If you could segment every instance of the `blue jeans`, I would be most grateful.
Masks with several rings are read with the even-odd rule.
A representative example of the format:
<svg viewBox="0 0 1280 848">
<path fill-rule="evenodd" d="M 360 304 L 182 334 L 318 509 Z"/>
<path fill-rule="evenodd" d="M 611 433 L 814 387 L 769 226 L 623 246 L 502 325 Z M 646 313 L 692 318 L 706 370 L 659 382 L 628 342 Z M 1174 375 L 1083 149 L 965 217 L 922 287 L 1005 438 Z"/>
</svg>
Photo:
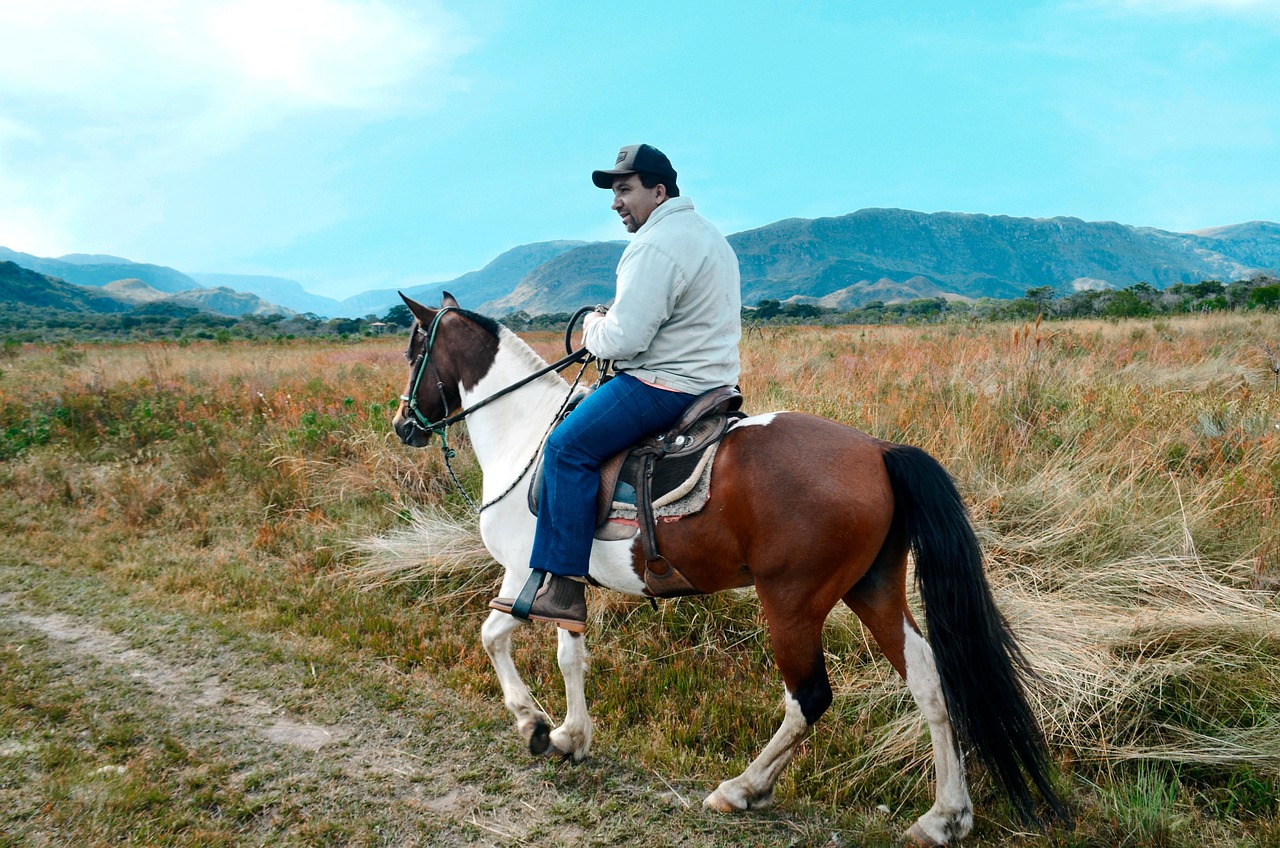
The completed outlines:
<svg viewBox="0 0 1280 848">
<path fill-rule="evenodd" d="M 620 373 L 590 394 L 548 438 L 543 457 L 544 477 L 530 567 L 565 576 L 586 576 L 594 532 L 600 467 L 608 458 L 650 434 L 671 427 L 696 396 L 652 387 L 629 375 Z"/>
</svg>

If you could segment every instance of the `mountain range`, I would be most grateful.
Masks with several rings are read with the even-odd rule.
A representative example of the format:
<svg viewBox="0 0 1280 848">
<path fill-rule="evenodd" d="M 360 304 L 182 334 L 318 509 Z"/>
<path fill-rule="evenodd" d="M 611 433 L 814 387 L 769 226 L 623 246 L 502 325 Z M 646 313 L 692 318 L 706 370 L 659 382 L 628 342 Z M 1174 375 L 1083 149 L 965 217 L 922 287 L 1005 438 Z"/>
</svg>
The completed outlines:
<svg viewBox="0 0 1280 848">
<path fill-rule="evenodd" d="M 1158 288 L 1210 279 L 1226 281 L 1280 272 L 1280 223 L 1257 221 L 1185 233 L 1066 217 L 1039 219 L 959 213 L 926 213 L 897 209 L 866 209 L 843 216 L 813 219 L 792 218 L 728 236 L 741 264 L 743 303 L 752 305 L 762 299 L 797 300 L 848 309 L 873 300 L 888 301 L 928 297 L 967 298 L 1020 296 L 1032 287 L 1049 286 L 1061 294 L 1084 288 L 1120 288 L 1144 281 Z M 49 259 L 0 248 L 0 261 L 123 300 L 152 297 L 136 285 L 107 287 L 121 280 L 139 281 L 158 296 L 180 298 L 188 305 L 232 315 L 294 311 L 335 318 L 382 314 L 400 302 L 395 288 L 366 291 L 341 301 L 312 294 L 295 281 L 277 277 L 183 272 L 111 256 L 75 254 Z M 446 288 L 467 306 L 489 314 L 568 312 L 582 305 L 612 300 L 615 268 L 627 242 L 552 241 L 519 246 L 503 253 L 482 268 L 451 280 L 405 288 L 406 295 L 432 303 Z M 61 302 L 100 303 L 90 297 L 58 289 Z M 0 280 L 0 300 L 21 300 L 9 291 L 11 274 Z M 18 288 L 28 291 L 34 282 L 27 278 Z"/>
</svg>

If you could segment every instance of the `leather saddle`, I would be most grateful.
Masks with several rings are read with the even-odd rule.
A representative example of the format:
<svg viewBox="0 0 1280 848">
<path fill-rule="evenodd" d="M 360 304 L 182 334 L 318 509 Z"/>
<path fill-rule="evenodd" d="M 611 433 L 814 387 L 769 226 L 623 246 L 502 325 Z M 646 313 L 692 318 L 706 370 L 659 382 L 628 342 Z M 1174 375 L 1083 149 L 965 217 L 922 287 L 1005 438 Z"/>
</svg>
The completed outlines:
<svg viewBox="0 0 1280 848">
<path fill-rule="evenodd" d="M 669 430 L 651 435 L 614 455 L 602 465 L 597 499 L 596 538 L 610 540 L 632 538 L 638 530 L 644 548 L 646 565 L 644 580 L 649 594 L 654 597 L 670 597 L 700 593 L 658 551 L 654 502 L 689 485 L 692 477 L 702 474 L 704 453 L 726 435 L 733 422 L 745 416 L 740 410 L 744 399 L 737 388 L 725 386 L 710 390 L 697 397 Z M 616 502 L 635 505 L 637 530 L 624 523 L 621 535 L 609 518 Z M 530 511 L 537 516 L 542 485 L 543 467 L 541 454 L 535 464 L 528 500 Z M 583 393 L 556 423 L 557 427 L 588 393 Z"/>
</svg>

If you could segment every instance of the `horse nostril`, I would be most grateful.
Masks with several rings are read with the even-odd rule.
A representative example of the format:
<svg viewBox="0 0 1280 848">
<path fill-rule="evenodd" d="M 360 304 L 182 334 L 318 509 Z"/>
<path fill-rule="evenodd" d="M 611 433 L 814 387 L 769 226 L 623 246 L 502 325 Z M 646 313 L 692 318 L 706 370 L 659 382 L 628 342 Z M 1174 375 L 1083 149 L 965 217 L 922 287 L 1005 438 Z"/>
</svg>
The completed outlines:
<svg viewBox="0 0 1280 848">
<path fill-rule="evenodd" d="M 408 446 L 415 447 L 421 447 L 427 445 L 430 441 L 431 432 L 411 419 L 407 419 L 397 423 L 393 427 L 403 443 Z"/>
</svg>

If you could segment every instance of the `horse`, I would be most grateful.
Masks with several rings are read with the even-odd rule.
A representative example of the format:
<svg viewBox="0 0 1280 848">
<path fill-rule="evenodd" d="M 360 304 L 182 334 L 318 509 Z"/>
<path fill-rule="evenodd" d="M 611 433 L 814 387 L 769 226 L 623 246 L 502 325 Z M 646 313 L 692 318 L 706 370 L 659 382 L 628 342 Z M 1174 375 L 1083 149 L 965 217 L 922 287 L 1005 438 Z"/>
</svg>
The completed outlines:
<svg viewBox="0 0 1280 848">
<path fill-rule="evenodd" d="M 658 526 L 662 555 L 702 594 L 754 585 L 767 626 L 776 666 L 784 683 L 784 717 L 773 738 L 741 774 L 723 781 L 703 802 L 710 809 L 728 813 L 766 807 L 784 768 L 832 701 L 822 642 L 823 623 L 838 602 L 846 603 L 867 629 L 908 688 L 929 726 L 936 779 L 935 802 L 903 835 L 917 845 L 945 845 L 969 834 L 974 820 L 961 746 L 975 753 L 1020 815 L 1038 822 L 1036 792 L 1056 819 L 1069 817 L 1052 784 L 1049 753 L 1024 691 L 1030 667 L 992 597 L 983 569 L 983 556 L 960 494 L 942 465 L 920 448 L 886 442 L 836 422 L 799 412 L 773 412 L 741 418 L 725 435 L 713 460 L 710 496 L 702 511 Z M 422 448 L 464 416 L 483 477 L 479 529 L 485 546 L 505 570 L 500 595 L 514 597 L 529 577 L 535 520 L 527 504 L 531 467 L 572 390 L 568 383 L 512 331 L 487 317 L 464 309 L 446 292 L 438 309 L 402 297 L 415 319 L 406 353 L 411 375 L 391 426 L 405 445 Z M 512 661 L 512 636 L 525 622 L 493 610 L 481 627 L 482 642 L 499 679 L 505 703 L 531 753 L 582 760 L 591 750 L 593 727 L 584 694 L 586 653 L 584 635 L 558 629 L 557 661 L 566 687 L 566 715 L 557 728 L 536 705 Z M 593 542 L 588 578 L 595 584 L 628 595 L 647 597 L 642 547 L 633 539 Z M 908 606 L 906 583 L 910 552 L 930 634 L 926 641 Z"/>
</svg>

